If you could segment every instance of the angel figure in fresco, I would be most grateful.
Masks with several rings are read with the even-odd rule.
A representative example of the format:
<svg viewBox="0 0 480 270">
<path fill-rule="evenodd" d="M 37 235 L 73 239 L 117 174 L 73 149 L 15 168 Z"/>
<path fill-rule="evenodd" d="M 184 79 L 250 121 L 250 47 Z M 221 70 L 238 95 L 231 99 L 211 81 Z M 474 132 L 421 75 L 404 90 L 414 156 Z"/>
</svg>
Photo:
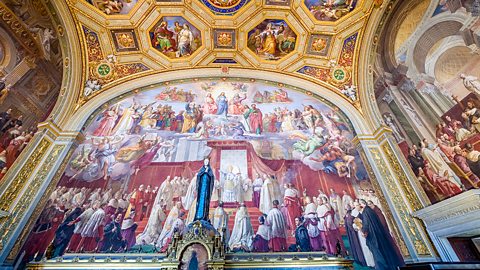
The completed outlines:
<svg viewBox="0 0 480 270">
<path fill-rule="evenodd" d="M 139 170 L 140 170 L 150 165 L 154 159 L 161 147 L 163 147 L 165 144 L 162 138 L 157 136 L 155 141 L 153 142 L 147 142 L 147 145 L 148 149 L 144 152 L 145 153 L 133 162 L 132 167 L 135 168 L 135 174 L 137 174 Z"/>
<path fill-rule="evenodd" d="M 100 90 L 102 86 L 100 84 L 97 80 L 87 80 L 86 84 L 85 82 L 84 92 L 84 96 L 88 97 L 89 96 L 95 92 Z"/>
<path fill-rule="evenodd" d="M 293 144 L 293 149 L 301 153 L 305 156 L 309 156 L 319 148 L 325 145 L 327 142 L 323 135 L 317 133 L 313 133 L 312 136 L 308 136 L 303 134 L 303 133 L 298 132 L 296 133 L 291 135 L 290 139 L 297 138 L 300 140 Z"/>
<path fill-rule="evenodd" d="M 116 161 L 115 154 L 117 150 L 114 146 L 122 141 L 123 137 L 119 136 L 112 139 L 107 137 L 104 138 L 99 142 L 92 138 L 92 145 L 97 147 L 95 151 L 95 157 L 98 163 L 100 171 L 102 172 L 103 178 L 106 180 L 112 171 L 112 167 Z"/>
<path fill-rule="evenodd" d="M 69 169 L 75 173 L 70 177 L 70 180 L 79 178 L 80 179 L 81 179 L 80 174 L 81 176 L 84 171 L 86 171 L 89 165 L 94 163 L 96 160 L 94 153 L 95 149 L 93 148 L 86 147 L 86 145 L 83 145 L 79 152 L 76 155 L 69 164 Z"/>
<path fill-rule="evenodd" d="M 357 99 L 357 93 L 356 86 L 352 85 L 349 86 L 345 85 L 343 91 L 342 89 L 342 93 L 350 99 L 355 102 Z"/>
<path fill-rule="evenodd" d="M 133 145 L 129 145 L 130 141 L 130 140 L 125 143 L 124 142 L 125 147 L 121 147 L 116 154 L 116 160 L 123 163 L 128 163 L 132 161 L 136 160 L 145 154 L 148 149 L 150 148 L 151 144 L 150 142 L 146 140 L 145 135 L 140 138 L 140 139 L 137 143 Z M 158 143 L 158 137 L 153 144 L 155 144 L 154 145 Z"/>
<path fill-rule="evenodd" d="M 48 28 L 44 28 L 44 29 L 38 27 L 34 27 L 29 29 L 31 32 L 37 34 L 41 42 L 44 54 L 44 57 L 48 60 L 50 60 L 51 50 L 51 41 L 55 38 L 54 31 Z"/>
</svg>

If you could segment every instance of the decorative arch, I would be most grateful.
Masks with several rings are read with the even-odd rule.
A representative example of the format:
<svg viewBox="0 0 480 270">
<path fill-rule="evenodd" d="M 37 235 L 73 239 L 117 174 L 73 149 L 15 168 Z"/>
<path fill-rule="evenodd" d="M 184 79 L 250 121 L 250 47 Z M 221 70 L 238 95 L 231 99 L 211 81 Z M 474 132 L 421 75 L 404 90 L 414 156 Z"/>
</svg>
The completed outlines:
<svg viewBox="0 0 480 270">
<path fill-rule="evenodd" d="M 417 41 L 414 48 L 413 53 L 414 64 L 419 72 L 424 73 L 426 72 L 425 63 L 428 54 L 430 50 L 436 43 L 444 38 L 454 35 L 457 35 L 464 24 L 458 21 L 449 20 L 447 21 L 443 21 L 435 24 L 423 32 L 423 33 Z"/>
<path fill-rule="evenodd" d="M 437 66 L 442 64 L 438 62 L 444 55 L 446 53 L 450 50 L 456 47 L 466 47 L 465 40 L 459 35 L 455 35 L 457 36 L 451 36 L 441 40 L 437 42 L 437 44 L 441 43 L 442 44 L 441 48 L 437 49 L 433 54 L 429 52 L 429 56 L 426 63 L 425 62 L 426 68 L 426 74 L 433 78 L 434 76 L 435 78 L 435 70 Z"/>
<path fill-rule="evenodd" d="M 7 32 L 2 28 L 0 28 L 0 46 L 2 47 L 4 54 L 3 59 L 0 59 L 0 72 L 2 70 L 1 69 L 10 70 L 14 68 L 16 60 L 17 51 L 14 43 Z"/>
<path fill-rule="evenodd" d="M 385 18 L 384 24 L 389 26 L 389 30 L 381 34 L 382 38 L 379 45 L 381 55 L 384 55 L 384 58 L 379 60 L 382 61 L 385 68 L 391 69 L 395 68 L 397 64 L 394 46 L 398 31 L 399 31 L 403 21 L 406 19 L 410 11 L 416 8 L 422 1 L 399 1 L 393 4 L 391 3 L 388 5 L 390 10 L 387 10 L 385 14 L 390 14 L 389 19 Z M 433 0 L 430 5 L 429 10 L 425 13 L 424 18 L 429 14 L 430 9 L 432 9 L 432 6 L 436 6 Z M 406 43 L 411 43 L 408 39 Z"/>
</svg>

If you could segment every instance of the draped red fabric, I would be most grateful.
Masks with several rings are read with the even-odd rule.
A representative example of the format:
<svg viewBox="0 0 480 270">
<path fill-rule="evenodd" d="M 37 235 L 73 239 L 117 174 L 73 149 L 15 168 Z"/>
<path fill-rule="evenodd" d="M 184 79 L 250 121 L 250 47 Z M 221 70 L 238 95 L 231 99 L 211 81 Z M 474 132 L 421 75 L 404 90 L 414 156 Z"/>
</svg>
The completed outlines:
<svg viewBox="0 0 480 270">
<path fill-rule="evenodd" d="M 275 176 L 275 178 L 281 181 L 287 169 L 285 165 L 285 160 L 268 160 L 260 158 L 256 153 L 252 145 L 247 143 L 247 148 L 248 158 L 251 162 L 250 163 L 252 167 L 252 173 L 253 173 L 252 177 L 255 177 L 256 172 L 261 175 L 266 174 L 270 176 Z M 278 182 L 281 184 L 283 182 Z"/>
<path fill-rule="evenodd" d="M 354 191 L 351 185 L 351 180 L 339 176 L 335 174 L 328 174 L 322 171 L 313 171 L 309 167 L 298 160 L 272 160 L 261 158 L 258 156 L 251 144 L 247 144 L 247 155 L 250 177 L 254 179 L 257 172 L 261 175 L 266 174 L 270 176 L 275 176 L 278 180 L 279 184 L 283 185 L 286 182 L 292 182 L 302 193 L 305 189 L 308 196 L 317 196 L 319 188 L 327 193 L 331 187 L 339 193 L 344 189 L 353 195 Z M 141 185 L 160 186 L 163 181 L 169 176 L 181 176 L 190 179 L 194 177 L 203 164 L 202 160 L 198 161 L 178 162 L 161 162 L 153 163 L 141 170 L 136 175 L 132 175 L 129 184 L 128 192 Z M 59 186 L 75 187 L 102 188 L 106 187 L 106 181 L 102 179 L 91 182 L 87 182 L 76 180 L 70 181 L 69 177 L 63 176 Z M 209 156 L 210 161 L 217 177 L 219 161 L 221 151 L 214 149 Z"/>
</svg>

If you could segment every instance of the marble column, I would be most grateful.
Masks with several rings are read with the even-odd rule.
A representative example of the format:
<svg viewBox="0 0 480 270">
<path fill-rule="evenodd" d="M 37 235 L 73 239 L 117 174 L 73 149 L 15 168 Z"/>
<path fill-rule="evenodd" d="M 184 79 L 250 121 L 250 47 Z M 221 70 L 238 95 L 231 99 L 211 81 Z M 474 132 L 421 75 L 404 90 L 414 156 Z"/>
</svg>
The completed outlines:
<svg viewBox="0 0 480 270">
<path fill-rule="evenodd" d="M 428 119 L 438 119 L 435 113 L 430 110 L 426 105 L 426 101 L 424 101 L 415 88 L 415 84 L 403 75 L 402 75 L 400 79 L 396 78 L 392 78 L 386 81 L 389 91 L 392 100 L 408 122 L 416 136 L 433 140 L 435 139 L 435 134 L 430 130 L 435 130 L 435 122 L 425 120 Z M 416 139 L 411 136 L 411 140 Z"/>
<path fill-rule="evenodd" d="M 27 147 L 21 154 L 14 165 L 3 178 L 0 188 L 0 209 L 4 215 L 0 219 L 0 261 L 0 266 L 12 265 L 17 257 L 30 231 L 46 203 L 48 196 L 43 196 L 52 192 L 59 180 L 81 136 L 79 132 L 63 132 L 52 123 L 45 122 L 39 125 L 39 131 Z"/>
<path fill-rule="evenodd" d="M 418 210 L 423 208 L 429 204 L 428 198 L 410 168 L 405 158 L 396 144 L 390 129 L 383 127 L 371 135 L 358 135 L 356 141 L 358 147 L 374 188 L 382 204 L 384 209 L 390 209 L 384 212 L 406 262 L 416 262 L 437 261 L 438 259 L 435 250 L 421 221 L 413 217 L 413 213 Z"/>
</svg>

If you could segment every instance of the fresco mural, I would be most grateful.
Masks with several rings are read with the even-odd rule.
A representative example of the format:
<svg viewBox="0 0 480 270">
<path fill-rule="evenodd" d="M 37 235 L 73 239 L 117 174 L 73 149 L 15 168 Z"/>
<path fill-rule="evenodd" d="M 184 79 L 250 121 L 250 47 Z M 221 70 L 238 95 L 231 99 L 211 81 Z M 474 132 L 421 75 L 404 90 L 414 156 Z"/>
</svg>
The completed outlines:
<svg viewBox="0 0 480 270">
<path fill-rule="evenodd" d="M 128 14 L 132 9 L 138 1 L 139 0 L 107 0 L 109 1 L 101 0 L 86 0 L 86 1 L 94 6 L 104 13 L 108 15 L 124 14 Z"/>
<path fill-rule="evenodd" d="M 472 56 L 472 50 L 466 45 L 464 40 L 460 40 L 458 45 L 452 47 L 448 40 L 460 34 L 460 25 L 447 17 L 456 11 L 459 16 L 467 15 L 472 6 L 472 1 L 462 1 L 461 5 L 451 5 L 444 1 L 439 1 L 432 17 L 422 19 L 427 9 L 422 9 L 424 13 L 418 13 L 416 20 L 423 20 L 413 29 L 424 36 L 439 23 L 437 15 L 441 13 L 446 19 L 440 22 L 453 28 L 444 38 L 431 41 L 437 45 L 426 50 L 429 54 L 412 60 L 412 49 L 414 54 L 423 41 L 420 39 L 404 50 L 397 61 L 410 69 L 414 62 L 417 69 L 401 71 L 395 79 L 398 83 L 397 90 L 390 87 L 393 83 L 383 77 L 383 87 L 377 88 L 378 103 L 383 115 L 385 123 L 392 129 L 394 137 L 402 150 L 419 182 L 433 204 L 471 189 L 478 188 L 480 184 L 479 155 L 480 148 L 478 142 L 480 138 L 477 126 L 479 115 L 480 71 L 479 67 L 480 57 L 476 55 Z M 406 30 L 399 30 L 396 41 L 411 37 L 397 38 L 405 34 Z M 414 19 L 410 18 L 404 24 L 408 25 Z M 470 27 L 466 32 L 472 33 Z M 398 48 L 402 44 L 396 44 Z"/>
<path fill-rule="evenodd" d="M 458 101 L 458 105 L 443 115 L 436 126 L 435 133 L 435 140 L 423 139 L 416 145 L 411 145 L 407 157 L 412 169 L 432 202 L 436 202 L 453 196 L 469 189 L 478 187 L 480 183 L 480 170 L 478 157 L 480 153 L 477 144 L 480 138 L 478 134 L 479 132 L 477 121 L 480 111 L 480 101 L 475 95 L 471 95 L 462 101 Z"/>
<path fill-rule="evenodd" d="M 372 266 L 381 264 L 396 265 L 403 264 L 397 245 L 392 237 L 378 198 L 373 190 L 357 151 L 351 142 L 355 135 L 348 120 L 338 108 L 331 104 L 320 102 L 317 96 L 309 92 L 294 90 L 287 85 L 249 80 L 220 80 L 170 82 L 162 85 L 153 85 L 130 96 L 107 104 L 93 116 L 85 130 L 86 139 L 75 151 L 58 186 L 51 195 L 47 206 L 36 223 L 24 248 L 25 260 L 40 259 L 49 246 L 53 257 L 66 253 L 87 252 L 117 253 L 129 252 L 165 252 L 175 232 L 183 233 L 187 224 L 192 221 L 196 202 L 196 173 L 203 165 L 203 159 L 208 157 L 215 177 L 210 213 L 212 225 L 223 234 L 228 252 L 247 252 L 324 251 L 330 255 L 347 255 L 343 239 L 349 239 L 349 251 L 360 264 Z M 202 259 L 201 253 L 194 250 L 184 259 L 184 265 Z M 299 232 L 308 228 L 307 243 Z"/>
<path fill-rule="evenodd" d="M 202 45 L 201 34 L 199 30 L 184 18 L 179 16 L 168 16 L 166 17 L 162 17 L 159 21 L 150 31 L 150 38 L 153 47 L 167 56 L 171 58 L 177 58 L 190 56 L 193 53 Z"/>
<path fill-rule="evenodd" d="M 297 37 L 296 33 L 292 30 L 284 20 L 279 20 L 267 19 L 258 25 L 248 33 L 248 40 L 247 42 L 248 48 L 261 58 L 267 60 L 278 60 L 295 49 L 295 46 Z"/>
<path fill-rule="evenodd" d="M 335 0 L 337 1 L 329 0 L 304 0 L 304 4 L 308 9 L 315 19 L 322 21 L 335 21 L 339 19 L 354 10 L 357 4 L 357 0 Z"/>
</svg>

